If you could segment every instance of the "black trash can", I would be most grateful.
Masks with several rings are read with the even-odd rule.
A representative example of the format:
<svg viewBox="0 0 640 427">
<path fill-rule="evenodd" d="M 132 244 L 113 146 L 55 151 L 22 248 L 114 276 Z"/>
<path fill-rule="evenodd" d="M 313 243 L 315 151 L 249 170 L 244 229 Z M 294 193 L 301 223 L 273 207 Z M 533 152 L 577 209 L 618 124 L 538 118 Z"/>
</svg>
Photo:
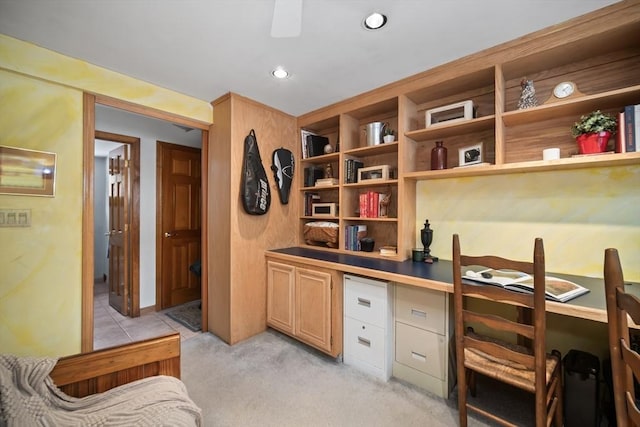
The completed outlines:
<svg viewBox="0 0 640 427">
<path fill-rule="evenodd" d="M 563 395 L 564 403 L 565 427 L 595 427 L 599 425 L 599 371 L 600 365 L 598 357 L 592 354 L 578 350 L 570 350 L 563 359 L 564 377 L 564 386 Z"/>
</svg>

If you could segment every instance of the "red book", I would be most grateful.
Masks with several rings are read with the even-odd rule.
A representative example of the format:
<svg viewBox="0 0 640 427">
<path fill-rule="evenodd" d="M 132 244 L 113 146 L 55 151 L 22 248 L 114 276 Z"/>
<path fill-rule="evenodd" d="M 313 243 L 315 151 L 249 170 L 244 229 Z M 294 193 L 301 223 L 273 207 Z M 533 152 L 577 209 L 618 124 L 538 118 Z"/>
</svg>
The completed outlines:
<svg viewBox="0 0 640 427">
<path fill-rule="evenodd" d="M 362 193 L 360 194 L 359 195 L 360 217 L 365 218 L 367 217 L 367 195 L 366 193 Z"/>
</svg>

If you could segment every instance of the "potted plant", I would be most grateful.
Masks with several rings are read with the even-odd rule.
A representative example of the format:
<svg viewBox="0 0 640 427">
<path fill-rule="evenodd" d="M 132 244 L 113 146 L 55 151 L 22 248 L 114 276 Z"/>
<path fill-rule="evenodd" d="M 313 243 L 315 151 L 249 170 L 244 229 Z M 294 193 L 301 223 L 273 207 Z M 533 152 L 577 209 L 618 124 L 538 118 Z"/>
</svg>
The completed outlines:
<svg viewBox="0 0 640 427">
<path fill-rule="evenodd" d="M 585 154 L 600 153 L 606 151 L 608 142 L 611 136 L 617 129 L 617 123 L 616 119 L 608 114 L 602 113 L 599 109 L 586 115 L 581 116 L 580 120 L 573 125 L 571 129 L 572 135 L 576 138 L 581 154 Z"/>
<path fill-rule="evenodd" d="M 390 143 L 395 141 L 395 134 L 393 129 L 391 129 L 388 125 L 384 127 L 383 132 L 383 141 L 386 143 Z"/>
</svg>

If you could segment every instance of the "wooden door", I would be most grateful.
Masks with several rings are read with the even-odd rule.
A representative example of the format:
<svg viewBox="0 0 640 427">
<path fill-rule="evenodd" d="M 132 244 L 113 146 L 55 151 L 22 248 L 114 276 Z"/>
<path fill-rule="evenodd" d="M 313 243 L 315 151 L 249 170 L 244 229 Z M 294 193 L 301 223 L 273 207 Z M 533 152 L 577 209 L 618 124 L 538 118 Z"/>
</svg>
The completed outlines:
<svg viewBox="0 0 640 427">
<path fill-rule="evenodd" d="M 201 279 L 188 268 L 201 259 L 201 150 L 167 143 L 158 142 L 159 189 L 157 201 L 158 206 L 160 230 L 159 273 L 159 306 L 163 309 L 195 300 L 201 298 Z"/>
<path fill-rule="evenodd" d="M 310 344 L 327 351 L 331 352 L 332 298 L 332 289 L 331 274 L 323 272 L 301 268 L 296 268 L 295 299 L 295 335 Z"/>
<path fill-rule="evenodd" d="M 286 333 L 294 334 L 294 307 L 295 301 L 294 297 L 295 279 L 295 267 L 277 262 L 268 261 L 267 266 L 267 324 Z"/>
<path fill-rule="evenodd" d="M 131 200 L 129 159 L 129 144 L 124 144 L 109 153 L 109 274 L 108 278 L 109 284 L 109 305 L 127 317 L 130 313 L 130 289 L 131 285 L 129 259 L 130 249 L 129 208 Z"/>
</svg>

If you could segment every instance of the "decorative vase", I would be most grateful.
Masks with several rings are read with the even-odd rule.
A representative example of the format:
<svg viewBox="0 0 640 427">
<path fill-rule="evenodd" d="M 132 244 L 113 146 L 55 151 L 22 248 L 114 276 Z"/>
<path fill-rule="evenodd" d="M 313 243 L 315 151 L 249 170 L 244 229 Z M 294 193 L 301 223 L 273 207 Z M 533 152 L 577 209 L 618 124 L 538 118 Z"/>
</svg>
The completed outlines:
<svg viewBox="0 0 640 427">
<path fill-rule="evenodd" d="M 606 151 L 608 142 L 612 132 L 606 131 L 602 131 L 603 132 L 585 134 L 579 135 L 576 139 L 579 148 L 580 154 L 588 154 L 601 153 Z"/>
<path fill-rule="evenodd" d="M 383 141 L 386 143 L 391 143 L 395 141 L 395 136 L 393 135 L 387 135 L 383 136 Z"/>
<path fill-rule="evenodd" d="M 443 141 L 436 141 L 436 145 L 431 151 L 431 170 L 439 170 L 446 169 L 447 163 L 447 148 L 443 146 Z"/>
</svg>

